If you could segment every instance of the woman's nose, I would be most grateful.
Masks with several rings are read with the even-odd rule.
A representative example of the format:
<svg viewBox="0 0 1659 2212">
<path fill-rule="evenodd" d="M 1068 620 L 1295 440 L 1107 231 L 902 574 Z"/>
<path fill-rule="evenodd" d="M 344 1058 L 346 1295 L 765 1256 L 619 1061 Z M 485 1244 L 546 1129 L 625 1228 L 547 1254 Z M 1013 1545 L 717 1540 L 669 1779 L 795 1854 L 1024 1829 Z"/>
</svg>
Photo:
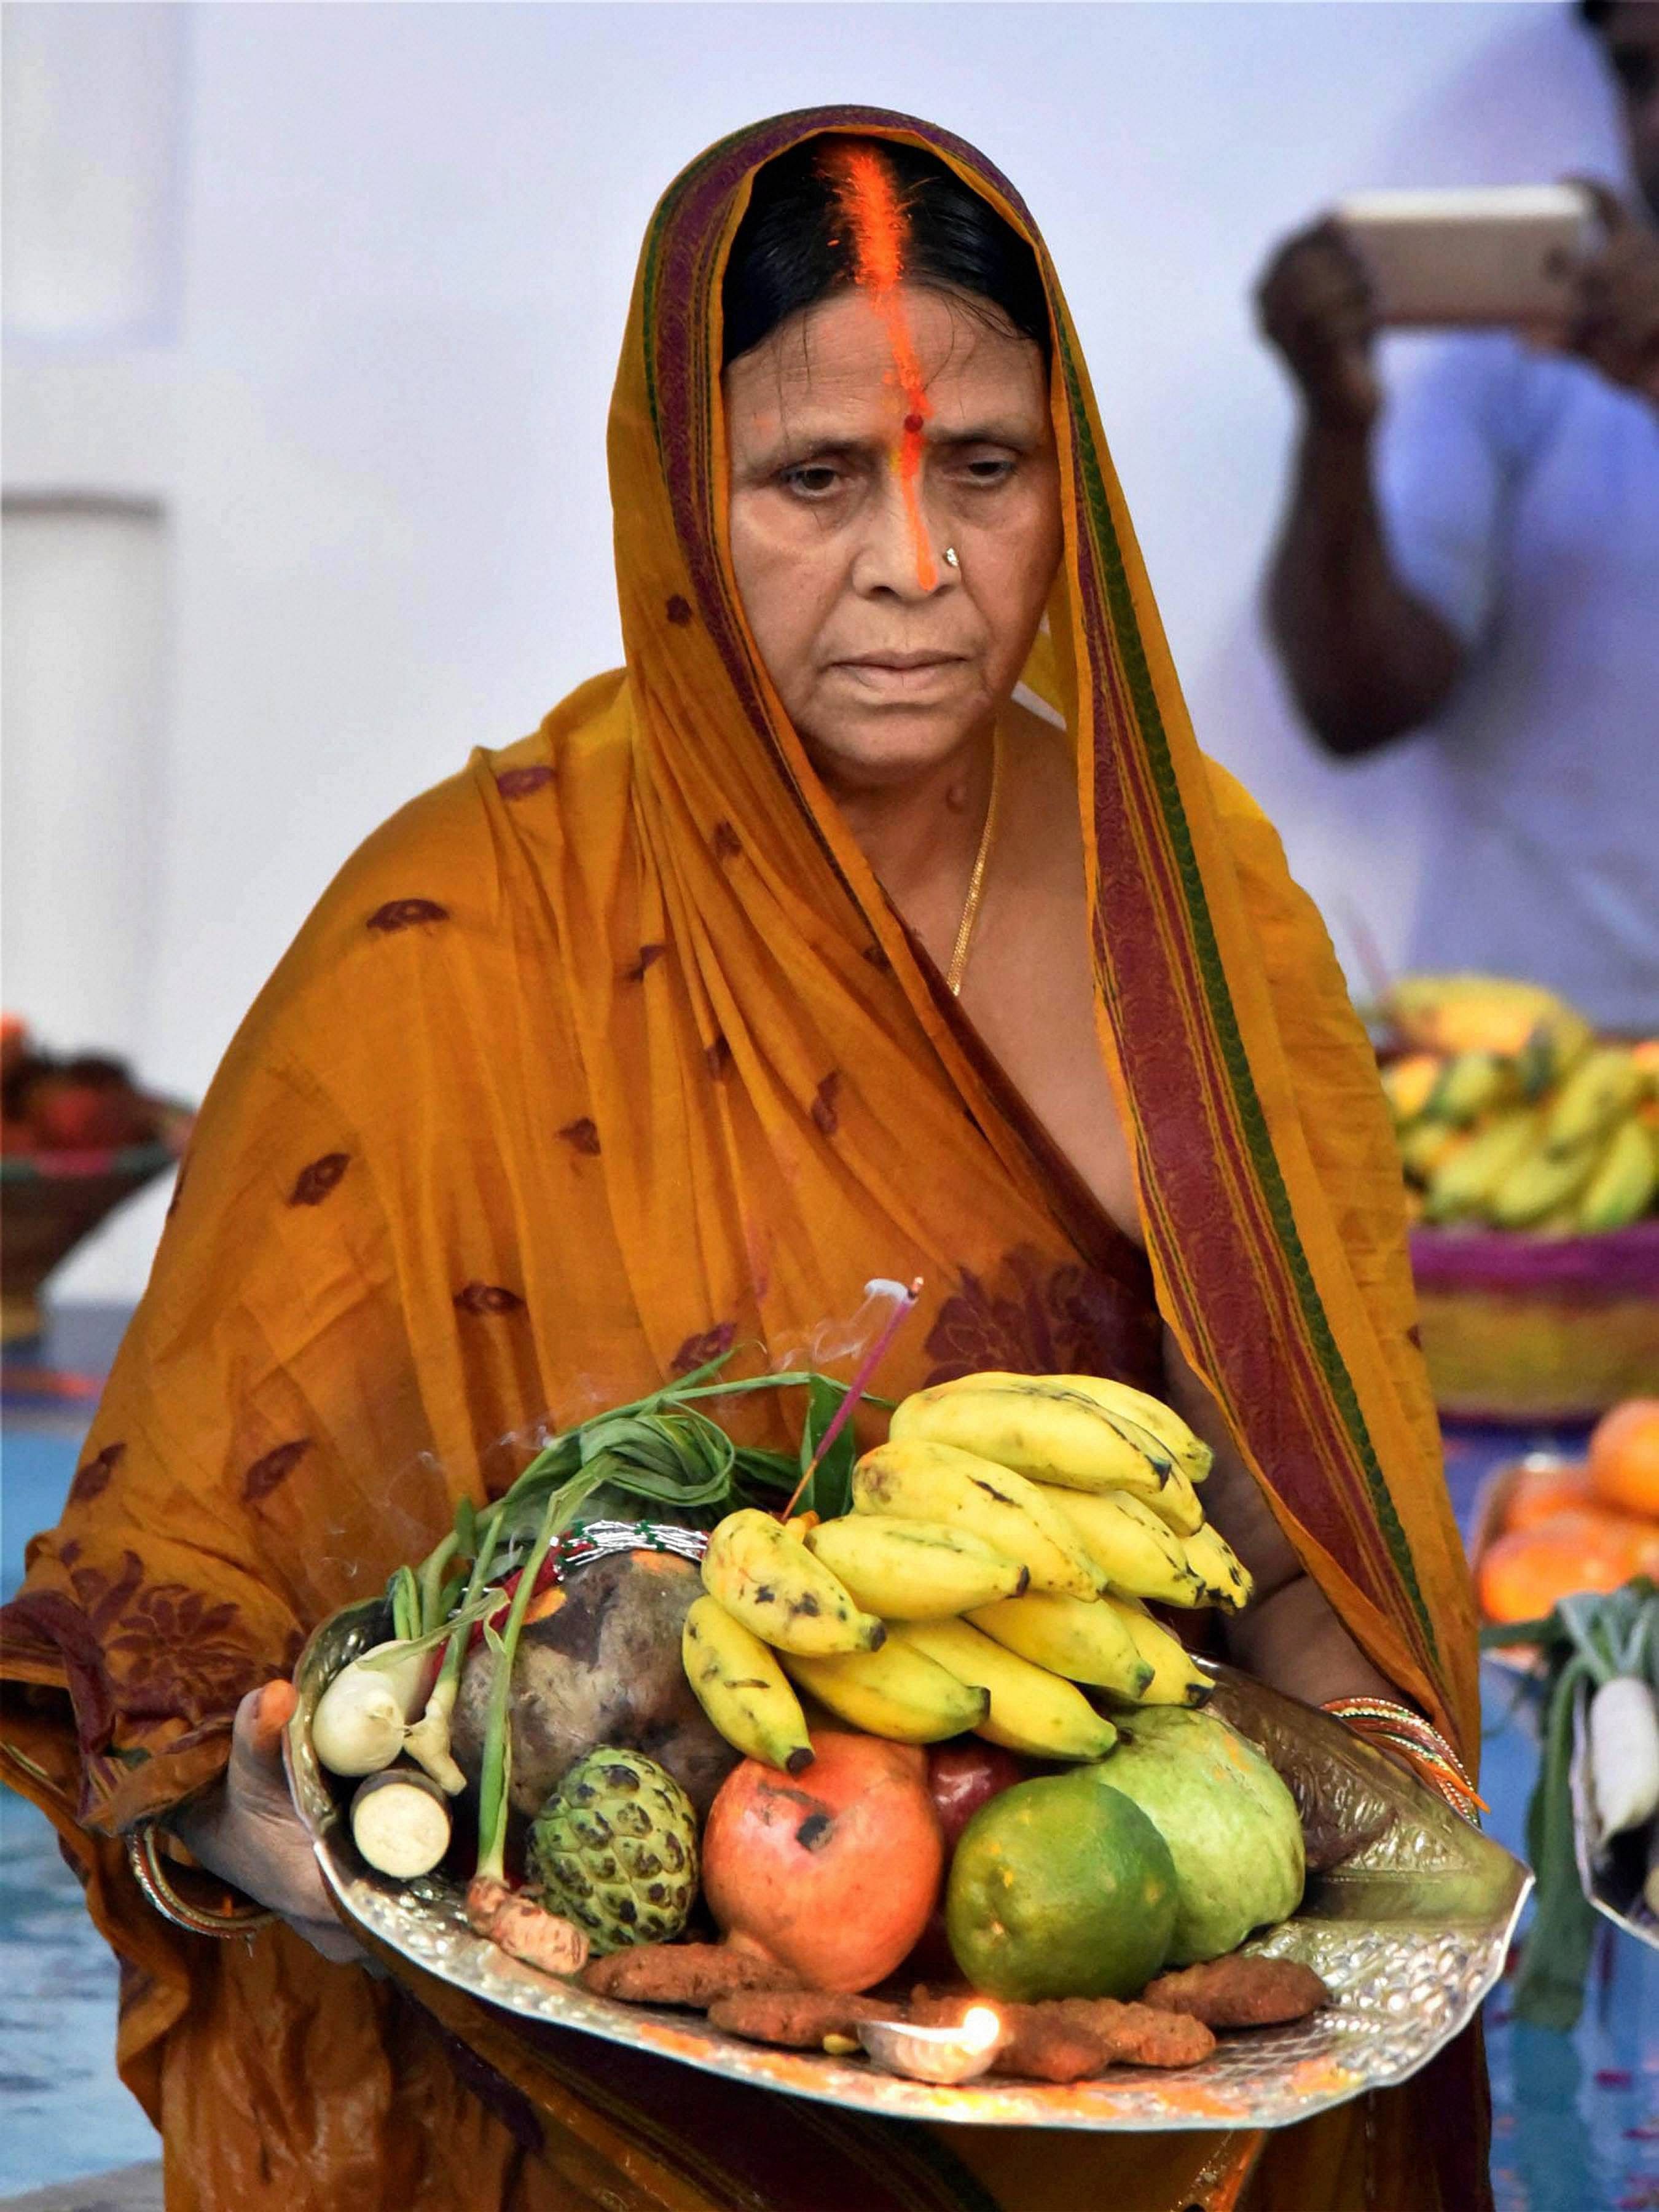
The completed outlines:
<svg viewBox="0 0 1659 2212">
<path fill-rule="evenodd" d="M 852 574 L 854 588 L 864 594 L 886 593 L 908 601 L 921 601 L 958 583 L 957 568 L 944 560 L 946 534 L 935 527 L 928 514 L 924 483 L 921 474 L 908 479 L 900 465 L 888 470 L 879 489 L 866 506 L 864 538 L 855 557 Z"/>
</svg>

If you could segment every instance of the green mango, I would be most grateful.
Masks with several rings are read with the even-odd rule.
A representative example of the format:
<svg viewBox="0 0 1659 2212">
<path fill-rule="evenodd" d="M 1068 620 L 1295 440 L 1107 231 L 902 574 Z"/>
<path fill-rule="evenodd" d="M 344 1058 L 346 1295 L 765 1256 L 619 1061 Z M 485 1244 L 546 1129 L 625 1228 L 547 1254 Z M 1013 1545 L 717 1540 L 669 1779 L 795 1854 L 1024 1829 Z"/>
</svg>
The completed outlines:
<svg viewBox="0 0 1659 2212">
<path fill-rule="evenodd" d="M 1305 1875 L 1302 1826 L 1291 1794 L 1263 1755 L 1226 1722 L 1208 1712 L 1177 1707 L 1148 1707 L 1119 1717 L 1120 1742 L 1103 1772 L 1113 1786 L 1139 1805 L 1163 1836 L 1175 1864 L 1178 1902 L 1167 1960 L 1171 1968 L 1218 1957 L 1235 1949 L 1254 1929 L 1289 1917 L 1302 1900 Z"/>
</svg>

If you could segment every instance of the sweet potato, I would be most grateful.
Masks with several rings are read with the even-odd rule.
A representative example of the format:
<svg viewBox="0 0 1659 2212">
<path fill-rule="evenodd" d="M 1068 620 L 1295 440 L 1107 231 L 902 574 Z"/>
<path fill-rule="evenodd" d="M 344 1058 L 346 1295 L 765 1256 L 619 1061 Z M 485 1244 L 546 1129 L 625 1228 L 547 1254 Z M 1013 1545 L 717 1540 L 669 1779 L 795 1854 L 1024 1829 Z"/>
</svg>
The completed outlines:
<svg viewBox="0 0 1659 2212">
<path fill-rule="evenodd" d="M 1303 2018 L 1330 2002 L 1330 1991 L 1316 1972 L 1301 1963 L 1291 1960 L 1232 1955 L 1158 1977 L 1143 1992 L 1143 2005 L 1200 2021 L 1212 2029 L 1230 2029 L 1280 2024 Z"/>
</svg>

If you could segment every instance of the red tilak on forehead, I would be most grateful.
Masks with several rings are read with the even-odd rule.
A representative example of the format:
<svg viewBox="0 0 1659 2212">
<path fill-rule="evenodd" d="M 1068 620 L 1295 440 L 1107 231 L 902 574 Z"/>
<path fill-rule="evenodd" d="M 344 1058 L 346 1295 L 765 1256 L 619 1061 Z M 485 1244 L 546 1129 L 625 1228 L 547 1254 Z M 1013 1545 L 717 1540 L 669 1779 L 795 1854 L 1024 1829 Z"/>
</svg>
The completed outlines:
<svg viewBox="0 0 1659 2212">
<path fill-rule="evenodd" d="M 910 238 L 909 217 L 887 161 L 873 148 L 849 146 L 828 149 L 823 157 L 823 171 L 835 186 L 839 213 L 852 246 L 854 282 L 866 292 L 886 327 L 904 410 L 897 461 L 921 590 L 933 591 L 938 580 L 920 500 L 919 487 L 925 424 L 931 410 L 898 289 L 905 276 Z"/>
</svg>

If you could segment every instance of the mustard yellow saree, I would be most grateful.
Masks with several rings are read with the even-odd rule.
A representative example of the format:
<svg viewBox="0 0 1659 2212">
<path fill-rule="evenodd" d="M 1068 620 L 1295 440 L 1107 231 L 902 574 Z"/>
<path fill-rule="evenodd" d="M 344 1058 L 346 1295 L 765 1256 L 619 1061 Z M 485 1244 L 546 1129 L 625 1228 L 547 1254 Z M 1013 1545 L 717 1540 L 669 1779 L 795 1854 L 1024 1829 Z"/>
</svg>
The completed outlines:
<svg viewBox="0 0 1659 2212">
<path fill-rule="evenodd" d="M 238 1696 L 290 1664 L 312 1625 L 431 1546 L 461 1497 L 500 1491 L 541 1421 L 566 1424 L 735 1345 L 745 1368 L 855 1309 L 870 1275 L 925 1278 L 925 1302 L 883 1375 L 895 1389 L 971 1365 L 1101 1371 L 1157 1383 L 1161 1316 L 1214 1393 L 1294 1547 L 1377 1666 L 1474 1757 L 1475 1644 L 1414 1330 L 1397 1167 L 1372 1066 L 1325 935 L 1261 815 L 1196 749 L 1060 289 L 1018 196 L 970 147 L 909 118 L 839 108 L 773 118 L 713 147 L 663 197 L 642 252 L 611 421 L 610 457 L 626 667 L 587 683 L 525 739 L 411 804 L 349 861 L 247 1018 L 209 1097 L 145 1301 L 123 1350 L 61 1524 L 34 1543 L 26 1589 L 5 1616 L 3 1772 L 56 1820 L 123 1968 L 122 2071 L 162 2127 L 173 2212 L 282 2205 L 849 2212 L 945 2206 L 1031 2212 L 1471 2208 L 1484 2201 L 1484 2129 L 1478 2056 L 1467 2043 L 1429 2081 L 1279 2137 L 1069 2137 L 855 2121 L 550 2031 L 532 2040 L 435 1984 L 375 1982 L 276 1928 L 244 1944 L 189 1939 L 154 1916 L 127 1875 L 119 1835 L 217 1774 Z M 1032 681 L 1073 733 L 1087 857 L 1099 1046 L 1133 1143 L 1146 1255 L 1121 1237 L 1031 1122 L 888 904 L 784 719 L 745 627 L 727 556 L 720 385 L 721 270 L 757 167 L 808 136 L 854 130 L 931 147 L 1035 246 L 1050 291 L 1066 552 Z"/>
</svg>

